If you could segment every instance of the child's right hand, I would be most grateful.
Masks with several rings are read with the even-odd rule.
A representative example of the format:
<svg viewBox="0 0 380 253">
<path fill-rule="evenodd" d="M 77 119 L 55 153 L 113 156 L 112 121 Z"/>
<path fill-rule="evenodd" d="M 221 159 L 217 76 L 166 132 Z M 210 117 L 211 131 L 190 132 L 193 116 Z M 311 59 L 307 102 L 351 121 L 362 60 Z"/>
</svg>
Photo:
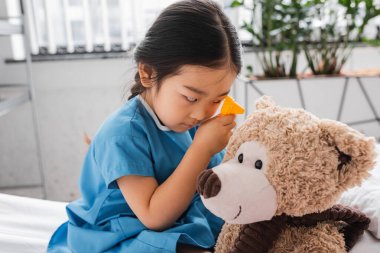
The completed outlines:
<svg viewBox="0 0 380 253">
<path fill-rule="evenodd" d="M 225 116 L 219 115 L 209 119 L 201 124 L 196 133 L 194 137 L 193 144 L 197 146 L 197 148 L 202 149 L 206 152 L 211 156 L 223 150 L 226 146 L 232 134 L 232 130 L 236 125 L 235 119 L 237 115 L 227 115 Z"/>
</svg>

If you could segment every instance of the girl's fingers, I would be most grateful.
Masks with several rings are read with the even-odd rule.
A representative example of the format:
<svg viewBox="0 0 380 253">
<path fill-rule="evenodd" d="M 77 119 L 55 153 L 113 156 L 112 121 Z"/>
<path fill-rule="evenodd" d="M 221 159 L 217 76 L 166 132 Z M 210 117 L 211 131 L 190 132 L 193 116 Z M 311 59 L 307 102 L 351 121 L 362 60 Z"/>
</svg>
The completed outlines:
<svg viewBox="0 0 380 253">
<path fill-rule="evenodd" d="M 223 125 L 228 125 L 232 123 L 232 121 L 233 123 L 236 117 L 236 115 L 232 114 L 230 115 L 221 116 L 220 115 L 219 120 Z"/>
<path fill-rule="evenodd" d="M 231 122 L 227 124 L 224 124 L 224 126 L 229 128 L 232 129 L 236 126 L 236 122 L 234 121 Z"/>
</svg>

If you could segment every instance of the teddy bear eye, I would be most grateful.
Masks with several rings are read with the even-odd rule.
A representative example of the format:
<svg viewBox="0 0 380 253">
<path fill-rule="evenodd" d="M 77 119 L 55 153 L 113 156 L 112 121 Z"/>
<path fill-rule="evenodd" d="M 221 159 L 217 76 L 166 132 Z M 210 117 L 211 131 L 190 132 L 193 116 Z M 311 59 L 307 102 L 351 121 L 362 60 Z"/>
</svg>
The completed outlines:
<svg viewBox="0 0 380 253">
<path fill-rule="evenodd" d="M 238 157 L 238 160 L 241 164 L 243 161 L 243 154 L 240 154 Z"/>
<path fill-rule="evenodd" d="M 255 168 L 260 170 L 262 168 L 263 164 L 261 160 L 257 160 L 255 163 Z"/>
</svg>

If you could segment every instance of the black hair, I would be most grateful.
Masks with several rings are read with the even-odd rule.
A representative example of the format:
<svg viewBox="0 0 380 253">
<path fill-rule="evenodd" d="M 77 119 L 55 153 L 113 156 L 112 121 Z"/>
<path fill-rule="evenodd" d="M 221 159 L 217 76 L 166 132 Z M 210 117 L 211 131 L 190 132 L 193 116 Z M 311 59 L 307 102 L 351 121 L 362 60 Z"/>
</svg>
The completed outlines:
<svg viewBox="0 0 380 253">
<path fill-rule="evenodd" d="M 164 9 L 152 25 L 141 42 L 136 48 L 134 54 L 134 59 L 137 64 L 142 63 L 152 68 L 155 72 L 154 80 L 156 85 L 160 86 L 160 82 L 165 78 L 176 74 L 181 67 L 185 65 L 199 65 L 212 68 L 217 68 L 229 63 L 235 72 L 239 75 L 241 68 L 241 47 L 236 30 L 222 10 L 216 3 L 211 0 L 186 0 L 177 2 Z M 130 99 L 142 93 L 146 89 L 141 83 L 140 76 L 138 72 L 135 75 L 135 83 L 131 89 Z"/>
</svg>

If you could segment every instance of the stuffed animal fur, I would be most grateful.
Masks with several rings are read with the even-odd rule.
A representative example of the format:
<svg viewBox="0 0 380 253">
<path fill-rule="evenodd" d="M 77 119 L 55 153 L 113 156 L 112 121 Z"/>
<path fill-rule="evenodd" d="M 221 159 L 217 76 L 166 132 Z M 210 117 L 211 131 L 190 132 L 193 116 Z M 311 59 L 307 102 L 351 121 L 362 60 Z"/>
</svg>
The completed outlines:
<svg viewBox="0 0 380 253">
<path fill-rule="evenodd" d="M 209 210 L 226 221 L 219 236 L 214 253 L 246 252 L 255 253 L 268 252 L 272 253 L 293 252 L 321 252 L 340 253 L 349 251 L 368 226 L 370 221 L 366 216 L 357 210 L 335 204 L 343 192 L 349 188 L 358 185 L 369 175 L 368 171 L 375 166 L 375 140 L 364 135 L 342 123 L 317 117 L 301 109 L 282 108 L 278 106 L 268 97 L 264 96 L 256 104 L 256 111 L 236 130 L 231 138 L 222 164 L 210 170 L 205 171 L 198 177 L 198 190 L 205 205 Z"/>
</svg>

